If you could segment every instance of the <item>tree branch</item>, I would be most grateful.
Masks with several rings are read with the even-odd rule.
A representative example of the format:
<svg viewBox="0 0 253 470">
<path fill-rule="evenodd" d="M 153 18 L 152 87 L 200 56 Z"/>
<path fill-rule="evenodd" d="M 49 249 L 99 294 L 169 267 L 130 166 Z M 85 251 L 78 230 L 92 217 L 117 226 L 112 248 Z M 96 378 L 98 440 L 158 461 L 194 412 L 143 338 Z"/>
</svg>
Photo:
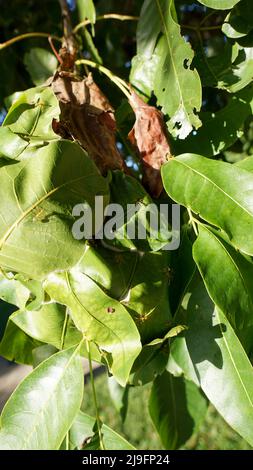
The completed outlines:
<svg viewBox="0 0 253 470">
<path fill-rule="evenodd" d="M 74 68 L 75 58 L 76 60 L 77 47 L 74 35 L 68 6 L 66 0 L 59 0 L 61 11 L 63 23 L 63 30 L 64 36 L 61 50 L 60 51 L 60 56 L 62 60 L 61 69 L 64 70 L 71 70 Z"/>
</svg>

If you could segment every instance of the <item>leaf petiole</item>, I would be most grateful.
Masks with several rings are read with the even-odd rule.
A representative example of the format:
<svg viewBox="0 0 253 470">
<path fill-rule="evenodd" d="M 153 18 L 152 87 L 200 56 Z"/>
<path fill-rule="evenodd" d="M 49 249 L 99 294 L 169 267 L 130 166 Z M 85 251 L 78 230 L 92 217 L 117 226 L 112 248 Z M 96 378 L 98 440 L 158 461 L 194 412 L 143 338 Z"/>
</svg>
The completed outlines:
<svg viewBox="0 0 253 470">
<path fill-rule="evenodd" d="M 123 21 L 138 21 L 139 17 L 137 16 L 123 15 L 111 13 L 110 14 L 106 14 L 98 16 L 96 19 L 96 21 L 111 19 L 113 19 Z M 74 33 L 77 33 L 79 29 L 88 25 L 91 24 L 91 21 L 87 19 L 88 20 L 83 21 L 76 25 L 74 29 L 73 30 Z"/>
<path fill-rule="evenodd" d="M 191 209 L 187 208 L 187 210 L 189 217 L 189 223 L 191 224 L 196 235 L 197 237 L 198 235 L 198 231 L 197 226 L 198 222 L 197 219 L 194 218 L 192 214 Z"/>
<path fill-rule="evenodd" d="M 90 348 L 90 344 L 86 337 L 86 346 L 88 354 L 89 370 L 92 389 L 93 399 L 96 412 L 96 421 L 98 434 L 99 438 L 100 448 L 101 450 L 105 450 L 105 448 L 103 440 L 102 427 L 100 418 L 99 413 L 97 398 L 95 386 L 93 370 L 92 365 L 91 355 Z"/>
<path fill-rule="evenodd" d="M 108 77 L 125 95 L 129 100 L 131 95 L 129 91 L 130 87 L 129 86 L 124 80 L 119 77 L 115 76 L 110 70 L 103 66 L 87 59 L 76 60 L 76 65 L 86 65 L 97 69 L 102 73 Z"/>
<path fill-rule="evenodd" d="M 27 39 L 35 37 L 47 38 L 47 39 L 51 38 L 60 42 L 62 41 L 62 39 L 56 36 L 51 35 L 47 33 L 39 32 L 33 32 L 29 33 L 25 33 L 18 36 L 16 36 L 10 39 L 3 43 L 0 43 L 0 50 L 2 50 L 14 44 L 15 43 L 25 39 Z"/>
</svg>

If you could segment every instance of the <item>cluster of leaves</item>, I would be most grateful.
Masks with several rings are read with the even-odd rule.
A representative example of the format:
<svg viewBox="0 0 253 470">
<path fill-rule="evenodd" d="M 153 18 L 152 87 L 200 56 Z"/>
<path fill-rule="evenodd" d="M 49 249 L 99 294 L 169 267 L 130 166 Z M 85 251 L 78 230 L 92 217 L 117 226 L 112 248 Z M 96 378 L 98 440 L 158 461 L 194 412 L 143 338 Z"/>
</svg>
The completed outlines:
<svg viewBox="0 0 253 470">
<path fill-rule="evenodd" d="M 95 241 L 76 240 L 71 233 L 74 220 L 72 209 L 77 204 L 88 204 L 94 214 L 96 196 L 102 196 L 106 205 L 109 201 L 123 205 L 139 202 L 140 209 L 128 222 L 122 221 L 121 236 L 129 223 L 134 226 L 145 218 L 145 206 L 153 200 L 140 181 L 141 172 L 148 178 L 154 174 L 140 168 L 137 156 L 126 139 L 135 119 L 133 99 L 129 102 L 99 73 L 93 76 L 116 108 L 117 138 L 123 164 L 105 172 L 80 136 L 80 127 L 85 125 L 85 112 L 75 121 L 72 112 L 68 130 L 73 140 L 56 126 L 66 110 L 54 89 L 58 73 L 46 83 L 57 67 L 57 60 L 48 49 L 33 47 L 25 52 L 22 65 L 29 73 L 27 80 L 36 86 L 10 96 L 12 84 L 4 82 L 0 97 L 8 112 L 0 131 L 0 298 L 18 308 L 8 320 L 0 346 L 0 354 L 10 360 L 36 367 L 14 392 L 1 414 L 0 449 L 132 449 L 131 445 L 100 421 L 82 413 L 83 385 L 82 356 L 105 365 L 112 378 L 112 395 L 120 397 L 120 409 L 124 419 L 128 388 L 153 382 L 149 405 L 150 414 L 164 448 L 177 449 L 195 432 L 204 417 L 209 400 L 229 424 L 253 446 L 253 389 L 251 357 L 253 346 L 253 231 L 253 168 L 252 151 L 253 57 L 251 0 L 202 0 L 198 2 L 166 0 L 127 1 L 125 10 L 115 2 L 77 0 L 73 18 L 91 25 L 74 29 L 80 57 L 103 70 L 102 63 L 130 81 L 133 88 L 150 107 L 143 103 L 142 112 L 154 112 L 163 134 L 161 149 L 165 153 L 171 147 L 174 155 L 161 169 L 164 192 L 154 192 L 149 184 L 145 186 L 156 198 L 156 204 L 178 202 L 182 207 L 181 242 L 179 249 L 173 252 L 161 249 L 169 240 L 149 233 L 146 240 L 129 240 L 118 236 L 113 240 Z M 104 16 L 113 12 L 119 17 L 123 15 L 139 16 L 136 36 L 133 23 L 123 23 L 124 30 L 103 27 Z M 45 24 L 52 35 L 59 35 L 60 11 L 57 3 L 50 0 L 54 13 Z M 141 126 L 136 112 L 135 139 L 140 151 Z M 170 136 L 170 147 L 166 145 L 161 110 Z M 157 153 L 153 151 L 151 164 L 157 175 Z M 111 151 L 111 147 L 103 149 L 102 156 Z M 73 102 L 75 109 L 86 104 Z M 164 163 L 167 155 L 161 155 L 159 162 Z M 93 226 L 94 235 L 102 227 Z M 80 64 L 78 74 L 85 73 Z M 106 112 L 113 113 L 107 104 Z"/>
</svg>

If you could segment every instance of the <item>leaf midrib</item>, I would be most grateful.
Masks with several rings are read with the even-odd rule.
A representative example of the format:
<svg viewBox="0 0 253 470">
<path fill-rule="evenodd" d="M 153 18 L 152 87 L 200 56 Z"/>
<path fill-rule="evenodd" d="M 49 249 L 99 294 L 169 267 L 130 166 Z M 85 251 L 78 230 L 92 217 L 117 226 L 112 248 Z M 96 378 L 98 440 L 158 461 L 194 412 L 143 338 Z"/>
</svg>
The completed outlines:
<svg viewBox="0 0 253 470">
<path fill-rule="evenodd" d="M 61 189 L 69 185 L 77 182 L 87 178 L 89 178 L 94 174 L 89 174 L 91 175 L 82 175 L 84 176 L 69 181 L 64 183 L 61 185 L 53 189 L 47 193 L 37 201 L 24 212 L 16 220 L 10 227 L 0 241 L 0 250 L 2 250 L 4 244 L 8 239 L 17 226 L 35 209 L 43 202 L 48 199 L 51 195 L 55 193 Z"/>
<path fill-rule="evenodd" d="M 193 168 L 180 160 L 176 158 L 175 157 L 174 162 L 181 164 L 190 170 L 198 175 L 202 178 L 206 180 L 212 185 L 215 187 L 222 193 L 230 199 L 232 200 L 234 204 L 241 208 L 244 212 L 252 218 L 253 218 L 253 214 L 251 213 L 237 201 L 213 181 L 204 174 Z"/>
<path fill-rule="evenodd" d="M 230 358 L 240 382 L 243 389 L 251 407 L 252 407 L 253 410 L 253 402 L 252 402 L 247 390 L 247 387 L 245 387 L 244 382 L 242 379 L 238 369 L 232 353 L 230 349 L 229 345 L 223 331 L 222 330 L 221 325 L 221 321 L 218 310 L 216 310 L 217 317 L 219 320 L 219 327 L 222 337 L 224 340 L 225 346 L 228 352 Z M 245 358 L 248 362 L 249 363 L 251 370 L 252 368 L 252 366 L 245 353 Z"/>
<path fill-rule="evenodd" d="M 73 353 L 66 364 L 60 376 L 59 377 L 57 382 L 54 387 L 51 391 L 50 395 L 46 401 L 47 402 L 43 403 L 43 408 L 40 409 L 39 413 L 35 413 L 37 414 L 35 415 L 40 417 L 45 413 L 45 409 L 48 403 L 55 394 L 60 382 L 65 374 L 66 371 L 77 354 L 77 353 L 79 349 L 79 344 L 78 346 Z M 22 450 L 28 450 L 27 447 L 29 444 L 31 436 L 41 424 L 38 420 L 37 420 L 32 428 L 29 433 L 27 437 L 23 442 L 23 446 L 19 449 Z M 4 418 L 4 409 L 3 412 L 2 418 Z M 62 443 L 60 442 L 58 446 L 57 447 Z M 7 402 L 6 406 L 9 403 Z"/>
<path fill-rule="evenodd" d="M 165 23 L 164 19 L 163 14 L 160 3 L 160 0 L 156 0 L 157 8 L 159 12 L 160 18 L 161 16 L 161 21 L 163 25 L 165 31 L 165 35 L 167 39 L 168 46 L 171 59 L 171 61 L 176 79 L 180 96 L 180 100 L 183 105 L 184 102 L 182 92 L 175 62 L 173 58 L 172 48 L 171 47 L 169 34 L 166 23 Z M 171 0 L 169 4 L 169 11 L 170 9 L 171 10 Z M 171 11 L 170 11 L 170 13 L 171 15 Z"/>
<path fill-rule="evenodd" d="M 208 232 L 212 234 L 217 241 L 221 246 L 223 250 L 227 255 L 234 266 L 236 271 L 237 271 L 244 287 L 245 291 L 250 299 L 251 304 L 253 308 L 253 304 L 251 292 L 250 292 L 245 283 L 244 277 L 242 273 L 237 265 L 235 261 L 226 248 L 218 237 L 212 232 L 205 227 L 204 229 Z"/>
</svg>

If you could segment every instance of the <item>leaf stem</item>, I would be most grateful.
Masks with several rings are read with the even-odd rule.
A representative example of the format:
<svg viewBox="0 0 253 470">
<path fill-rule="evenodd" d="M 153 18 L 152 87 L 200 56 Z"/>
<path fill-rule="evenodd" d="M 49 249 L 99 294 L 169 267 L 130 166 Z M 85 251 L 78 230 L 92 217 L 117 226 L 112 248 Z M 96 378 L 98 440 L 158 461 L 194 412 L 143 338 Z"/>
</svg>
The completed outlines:
<svg viewBox="0 0 253 470">
<path fill-rule="evenodd" d="M 201 26 L 216 13 L 218 12 L 214 10 L 215 11 L 212 11 L 205 16 L 200 22 L 199 25 L 200 23 L 200 27 Z"/>
<path fill-rule="evenodd" d="M 129 99 L 130 99 L 131 94 L 130 96 L 129 90 L 130 88 L 128 84 L 122 79 L 113 74 L 110 70 L 103 66 L 87 59 L 76 60 L 76 65 L 87 65 L 93 68 L 95 68 L 105 75 L 114 83 L 115 83 L 118 88 L 124 93 L 128 100 Z"/>
<path fill-rule="evenodd" d="M 66 435 L 65 440 L 66 446 L 65 444 L 66 449 L 64 450 L 70 450 L 69 447 L 69 430 Z"/>
<path fill-rule="evenodd" d="M 198 25 L 194 26 L 190 25 L 186 25 L 182 24 L 181 25 L 182 28 L 192 30 L 197 32 L 200 31 L 205 31 L 218 30 L 222 28 L 222 24 L 218 25 L 210 26 L 204 26 L 202 27 Z"/>
<path fill-rule="evenodd" d="M 89 370 L 90 374 L 90 378 L 92 389 L 93 399 L 96 412 L 96 420 L 99 438 L 100 448 L 101 450 L 105 450 L 105 446 L 104 446 L 102 430 L 101 421 L 100 419 L 98 405 L 96 392 L 92 364 L 90 348 L 90 344 L 88 340 L 86 338 L 86 346 L 88 354 Z"/>
<path fill-rule="evenodd" d="M 198 231 L 197 227 L 196 220 L 193 216 L 191 211 L 188 207 L 187 210 L 189 217 L 189 222 L 192 226 L 196 236 L 198 236 Z"/>
<path fill-rule="evenodd" d="M 97 21 L 105 20 L 109 19 L 113 19 L 123 21 L 138 21 L 139 17 L 135 16 L 125 15 L 123 15 L 111 13 L 109 14 L 105 14 L 97 17 L 96 20 Z M 88 20 L 83 21 L 76 25 L 74 29 L 73 30 L 74 33 L 78 33 L 76 32 L 83 27 L 87 26 L 87 25 L 91 24 L 91 21 L 87 19 Z"/>
<path fill-rule="evenodd" d="M 74 56 L 76 52 L 76 45 L 72 26 L 70 14 L 69 9 L 67 2 L 67 0 L 59 0 L 59 2 L 61 10 L 63 25 L 64 38 L 63 42 L 63 46 L 65 46 L 69 52 L 71 54 Z"/>
<path fill-rule="evenodd" d="M 25 33 L 18 36 L 16 36 L 10 39 L 3 43 L 0 43 L 0 50 L 1 50 L 10 46 L 17 42 L 18 42 L 25 39 L 36 37 L 47 38 L 47 39 L 51 37 L 51 38 L 60 42 L 62 41 L 62 39 L 56 36 L 51 35 L 47 33 L 39 32 L 32 32 L 30 33 Z"/>
</svg>

